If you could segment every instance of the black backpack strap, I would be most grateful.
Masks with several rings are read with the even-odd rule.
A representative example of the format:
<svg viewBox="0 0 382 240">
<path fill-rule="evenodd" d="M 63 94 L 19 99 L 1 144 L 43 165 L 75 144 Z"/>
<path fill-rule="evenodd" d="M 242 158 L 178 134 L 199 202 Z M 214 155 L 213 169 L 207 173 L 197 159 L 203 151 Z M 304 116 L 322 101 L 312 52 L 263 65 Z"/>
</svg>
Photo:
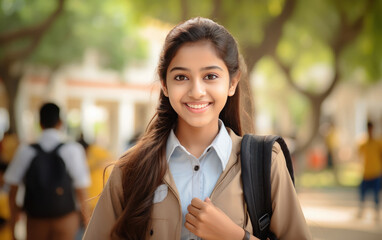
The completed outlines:
<svg viewBox="0 0 382 240">
<path fill-rule="evenodd" d="M 293 177 L 293 171 L 289 151 L 285 142 L 281 137 L 269 135 L 268 136 L 248 135 L 244 135 L 241 145 L 242 180 L 243 184 L 244 197 L 247 204 L 247 208 L 249 213 L 253 228 L 253 232 L 255 236 L 261 239 L 265 239 L 272 236 L 269 229 L 272 213 L 271 188 L 270 175 L 271 171 L 272 149 L 275 141 L 277 141 L 280 145 L 286 158 L 290 158 L 287 161 L 288 170 Z"/>
<path fill-rule="evenodd" d="M 278 136 L 276 136 L 278 137 L 274 140 L 278 142 L 281 148 L 286 161 L 286 165 L 289 172 L 289 174 L 294 186 L 294 173 L 292 161 L 290 153 L 286 143 L 282 137 Z"/>
<path fill-rule="evenodd" d="M 56 152 L 54 153 L 58 152 L 58 151 L 60 148 L 61 147 L 65 144 L 63 143 L 59 143 L 53 150 L 52 152 Z"/>
<path fill-rule="evenodd" d="M 42 148 L 40 144 L 38 143 L 34 143 L 29 145 L 36 150 L 38 152 L 45 152 Z M 57 152 L 62 145 L 64 145 L 64 143 L 59 143 L 51 152 L 51 153 L 56 152 Z"/>
<path fill-rule="evenodd" d="M 35 143 L 34 144 L 30 144 L 30 146 L 36 150 L 38 152 L 43 152 L 43 150 L 41 146 L 39 145 L 41 144 Z"/>
<path fill-rule="evenodd" d="M 269 210 L 265 205 L 268 199 L 270 199 L 270 188 L 265 185 L 270 184 L 271 181 L 267 180 L 265 172 L 268 172 L 266 168 L 270 168 L 270 164 L 267 164 L 267 161 L 263 161 L 265 152 L 264 151 L 264 137 L 262 136 L 244 135 L 241 145 L 241 150 L 242 176 L 244 196 L 252 224 L 253 228 L 253 234 L 260 239 L 266 239 L 271 217 Z"/>
</svg>

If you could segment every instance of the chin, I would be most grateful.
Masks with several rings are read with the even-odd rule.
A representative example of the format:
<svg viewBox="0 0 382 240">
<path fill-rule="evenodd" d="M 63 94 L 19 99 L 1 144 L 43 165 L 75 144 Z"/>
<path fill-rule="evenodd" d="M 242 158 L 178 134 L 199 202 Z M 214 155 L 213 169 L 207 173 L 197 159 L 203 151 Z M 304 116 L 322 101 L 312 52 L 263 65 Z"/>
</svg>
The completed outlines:
<svg viewBox="0 0 382 240">
<path fill-rule="evenodd" d="M 185 124 L 189 126 L 190 127 L 195 128 L 199 128 L 210 127 L 213 123 L 213 121 L 211 120 L 204 119 L 206 120 L 198 119 L 191 120 L 193 119 L 186 119 L 188 120 L 183 120 Z"/>
</svg>

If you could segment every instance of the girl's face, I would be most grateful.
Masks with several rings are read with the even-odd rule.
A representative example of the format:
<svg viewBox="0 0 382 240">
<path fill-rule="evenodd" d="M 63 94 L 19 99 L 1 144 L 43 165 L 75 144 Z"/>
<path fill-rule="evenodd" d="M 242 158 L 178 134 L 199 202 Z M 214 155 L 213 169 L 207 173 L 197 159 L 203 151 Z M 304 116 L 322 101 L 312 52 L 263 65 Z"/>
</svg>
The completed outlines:
<svg viewBox="0 0 382 240">
<path fill-rule="evenodd" d="M 240 74 L 233 78 L 230 84 L 229 74 L 228 70 L 223 60 L 219 58 L 211 42 L 205 40 L 194 43 L 186 43 L 180 47 L 176 54 L 170 63 L 167 72 L 166 86 L 163 86 L 164 93 L 169 99 L 171 105 L 178 115 L 178 127 L 183 126 L 201 128 L 205 127 L 210 128 L 216 128 L 217 126 L 219 115 L 225 105 L 228 96 L 232 96 L 235 92 L 236 87 L 240 78 Z"/>
</svg>

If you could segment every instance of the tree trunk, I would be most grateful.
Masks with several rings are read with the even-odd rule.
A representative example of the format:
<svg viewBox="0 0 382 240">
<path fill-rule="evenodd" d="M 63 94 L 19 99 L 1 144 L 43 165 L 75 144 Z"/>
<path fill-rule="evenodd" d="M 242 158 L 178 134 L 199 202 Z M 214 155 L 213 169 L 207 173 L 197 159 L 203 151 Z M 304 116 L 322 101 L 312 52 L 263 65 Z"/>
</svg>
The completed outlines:
<svg viewBox="0 0 382 240">
<path fill-rule="evenodd" d="M 22 75 L 22 72 L 11 73 L 11 69 L 16 63 L 20 63 L 32 53 L 40 43 L 43 36 L 48 30 L 62 12 L 63 12 L 65 0 L 56 0 L 57 2 L 56 9 L 43 21 L 35 25 L 22 28 L 8 32 L 0 32 L 0 44 L 7 51 L 7 46 L 11 45 L 18 41 L 28 39 L 31 41 L 23 48 L 18 49 L 12 52 L 6 52 L 0 61 L 0 77 L 3 82 L 7 96 L 8 104 L 7 102 L 10 125 L 10 131 L 16 132 L 16 115 L 15 107 L 16 99 Z"/>
<path fill-rule="evenodd" d="M 262 41 L 258 46 L 253 45 L 242 45 L 242 51 L 244 54 L 244 58 L 247 65 L 248 76 L 250 76 L 257 62 L 263 57 L 267 55 L 273 55 L 275 51 L 279 41 L 282 35 L 283 26 L 292 15 L 294 11 L 296 4 L 296 0 L 286 0 L 282 11 L 279 15 L 266 24 L 264 28 L 264 37 Z M 242 85 L 248 89 L 245 91 L 251 91 L 250 101 L 241 101 L 244 105 L 245 110 L 250 113 L 253 118 L 255 114 L 253 95 L 251 89 L 251 85 L 249 81 L 250 78 L 245 79 L 246 83 Z"/>
<path fill-rule="evenodd" d="M 190 3 L 186 0 L 182 0 L 180 1 L 181 7 L 181 20 L 184 21 L 188 20 L 190 14 L 189 13 L 189 9 L 188 4 Z"/>
<path fill-rule="evenodd" d="M 301 94 L 308 98 L 311 108 L 312 126 L 308 138 L 303 141 L 299 140 L 297 143 L 297 147 L 294 155 L 299 156 L 307 150 L 318 134 L 319 130 L 322 104 L 327 97 L 331 94 L 340 79 L 339 61 L 341 54 L 345 48 L 347 46 L 355 40 L 363 28 L 363 23 L 368 11 L 372 8 L 374 1 L 370 0 L 365 3 L 364 12 L 355 21 L 351 22 L 346 18 L 345 12 L 340 11 L 340 26 L 330 45 L 332 49 L 334 57 L 334 75 L 330 85 L 323 93 L 311 93 L 297 85 L 293 80 L 291 74 L 291 67 L 284 64 L 276 54 L 273 54 L 274 60 L 285 74 L 285 78 L 291 87 Z"/>
<path fill-rule="evenodd" d="M 317 136 L 318 136 L 319 132 L 321 113 L 321 108 L 323 101 L 319 98 L 315 97 L 314 95 L 310 95 L 310 99 L 309 103 L 311 107 L 310 109 L 311 123 L 310 131 L 308 137 L 302 141 L 298 141 L 298 145 L 293 154 L 298 157 L 302 155 L 311 145 Z"/>
<path fill-rule="evenodd" d="M 16 133 L 16 114 L 15 105 L 17 94 L 19 87 L 21 79 L 20 75 L 16 77 L 11 77 L 10 74 L 7 74 L 7 70 L 0 72 L 0 76 L 3 81 L 7 98 L 7 108 L 9 116 L 9 131 L 13 133 Z"/>
</svg>

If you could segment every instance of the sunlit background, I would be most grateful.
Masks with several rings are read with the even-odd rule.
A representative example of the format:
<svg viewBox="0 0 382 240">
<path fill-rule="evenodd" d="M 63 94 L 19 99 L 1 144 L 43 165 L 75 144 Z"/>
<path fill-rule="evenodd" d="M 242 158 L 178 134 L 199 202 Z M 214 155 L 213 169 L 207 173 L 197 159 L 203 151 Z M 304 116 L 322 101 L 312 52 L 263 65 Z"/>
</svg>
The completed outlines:
<svg viewBox="0 0 382 240">
<path fill-rule="evenodd" d="M 156 66 L 165 36 L 176 23 L 194 16 L 209 17 L 226 27 L 237 40 L 248 67 L 249 79 L 255 107 L 253 111 L 256 134 L 278 134 L 285 138 L 293 154 L 297 189 L 304 212 L 315 239 L 382 239 L 382 223 L 373 220 L 371 200 L 369 211 L 363 219 L 356 218 L 358 203 L 358 186 L 362 177 L 362 165 L 357 152 L 359 142 L 366 136 L 366 121 L 371 120 L 375 126 L 375 136 L 382 137 L 382 1 L 378 0 L 239 0 L 172 0 L 164 1 L 142 0 L 94 0 L 90 1 L 72 0 L 0 0 L 0 139 L 4 138 L 2 146 L 2 158 L 9 162 L 16 144 L 32 142 L 39 136 L 38 109 L 44 101 L 55 101 L 63 109 L 64 130 L 69 139 L 78 140 L 82 133 L 85 140 L 108 151 L 114 160 L 131 146 L 131 140 L 144 131 L 155 111 L 160 87 L 156 74 Z M 333 163 L 328 164 L 327 153 L 329 147 L 334 153 Z"/>
</svg>

